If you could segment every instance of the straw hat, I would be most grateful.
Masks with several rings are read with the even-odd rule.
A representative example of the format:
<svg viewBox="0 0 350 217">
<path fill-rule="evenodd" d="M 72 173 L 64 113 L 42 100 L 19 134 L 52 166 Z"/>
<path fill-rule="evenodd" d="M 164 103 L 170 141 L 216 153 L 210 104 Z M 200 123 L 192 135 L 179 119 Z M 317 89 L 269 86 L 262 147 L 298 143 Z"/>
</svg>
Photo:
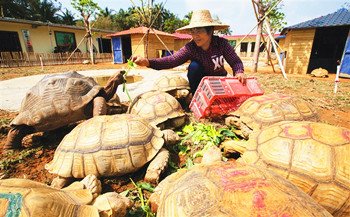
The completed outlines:
<svg viewBox="0 0 350 217">
<path fill-rule="evenodd" d="M 226 29 L 230 26 L 213 22 L 211 15 L 209 11 L 210 10 L 199 10 L 193 12 L 191 20 L 189 25 L 183 27 L 176 30 L 177 33 L 190 33 L 190 29 L 193 28 L 200 27 L 213 26 L 214 28 L 214 30 L 221 30 Z"/>
</svg>

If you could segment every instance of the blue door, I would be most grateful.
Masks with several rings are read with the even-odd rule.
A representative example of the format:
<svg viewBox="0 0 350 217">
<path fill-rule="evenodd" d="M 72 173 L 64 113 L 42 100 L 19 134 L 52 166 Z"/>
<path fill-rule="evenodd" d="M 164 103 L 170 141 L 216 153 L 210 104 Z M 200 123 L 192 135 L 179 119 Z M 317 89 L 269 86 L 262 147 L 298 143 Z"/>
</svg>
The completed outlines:
<svg viewBox="0 0 350 217">
<path fill-rule="evenodd" d="M 121 37 L 114 37 L 116 38 L 112 38 L 113 49 L 114 59 L 114 63 L 123 63 L 123 57 L 122 48 Z"/>
<path fill-rule="evenodd" d="M 342 63 L 341 64 L 340 73 L 350 75 L 350 31 L 349 33 L 346 45 L 345 46 L 343 57 Z"/>
</svg>

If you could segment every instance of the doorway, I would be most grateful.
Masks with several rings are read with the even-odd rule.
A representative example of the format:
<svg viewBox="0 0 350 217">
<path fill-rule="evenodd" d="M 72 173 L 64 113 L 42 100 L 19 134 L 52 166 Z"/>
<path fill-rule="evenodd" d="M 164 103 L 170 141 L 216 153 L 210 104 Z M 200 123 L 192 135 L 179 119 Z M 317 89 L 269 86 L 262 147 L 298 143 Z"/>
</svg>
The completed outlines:
<svg viewBox="0 0 350 217">
<path fill-rule="evenodd" d="M 6 31 L 0 31 L 0 52 L 21 52 L 22 50 L 18 34 L 18 32 Z"/>
<path fill-rule="evenodd" d="M 312 49 L 308 68 L 307 73 L 311 73 L 315 69 L 320 68 L 326 69 L 330 73 L 336 73 L 337 67 L 337 60 L 341 60 L 342 55 L 344 50 L 347 37 L 349 30 L 350 26 L 342 26 L 338 27 L 333 27 L 317 28 L 315 34 L 313 45 Z"/>
</svg>

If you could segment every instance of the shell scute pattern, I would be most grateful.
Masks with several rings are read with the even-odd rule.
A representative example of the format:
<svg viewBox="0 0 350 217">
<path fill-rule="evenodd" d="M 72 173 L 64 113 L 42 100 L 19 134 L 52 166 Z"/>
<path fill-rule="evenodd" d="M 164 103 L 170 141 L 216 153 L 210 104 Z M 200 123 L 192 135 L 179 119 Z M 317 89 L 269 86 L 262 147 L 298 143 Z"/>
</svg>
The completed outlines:
<svg viewBox="0 0 350 217">
<path fill-rule="evenodd" d="M 170 74 L 168 75 L 164 75 L 160 77 L 160 78 L 156 80 L 152 88 L 154 90 L 158 90 L 167 92 L 168 91 L 180 89 L 185 89 L 189 90 L 190 88 L 188 80 L 179 75 L 174 74 Z"/>
<path fill-rule="evenodd" d="M 332 214 L 336 216 L 350 215 L 350 201 L 348 196 L 344 196 L 350 194 L 350 148 L 349 129 L 328 125 L 328 124 L 304 121 L 300 122 L 287 121 L 283 121 L 263 130 L 253 133 L 246 144 L 247 150 L 238 161 L 255 164 L 266 167 L 278 173 L 284 177 L 290 180 L 328 210 Z"/>
<path fill-rule="evenodd" d="M 167 93 L 162 91 L 149 91 L 138 96 L 130 107 L 128 113 L 138 115 L 146 120 L 152 125 L 156 126 L 169 120 L 177 118 L 184 118 L 185 114 L 182 108 L 180 103 L 174 97 Z M 177 127 L 179 126 L 174 126 Z"/>
<path fill-rule="evenodd" d="M 74 71 L 72 71 L 65 73 L 60 73 L 51 75 L 47 75 L 29 90 L 22 102 L 20 111 L 18 116 L 10 123 L 17 126 L 22 124 L 34 127 L 37 131 L 45 131 L 55 129 L 62 126 L 87 118 L 87 114 L 84 113 L 83 109 L 100 91 L 103 87 L 98 85 L 92 78 L 84 76 Z"/>
<path fill-rule="evenodd" d="M 288 95 L 278 94 L 267 94 L 260 96 L 252 97 L 247 100 L 243 103 L 239 109 L 232 113 L 232 114 L 240 117 L 243 122 L 253 129 L 263 129 L 268 126 L 281 121 L 295 121 L 299 120 L 310 121 L 318 121 L 319 119 L 318 115 L 315 109 L 309 103 L 304 100 L 299 99 Z"/>
<path fill-rule="evenodd" d="M 324 209 L 319 206 L 308 196 L 290 182 L 270 170 L 254 165 L 249 165 L 233 162 L 222 162 L 209 165 L 196 165 L 187 171 L 181 171 L 171 175 L 164 179 L 155 190 L 156 192 L 160 191 L 160 203 L 157 212 L 157 216 L 163 217 L 182 216 L 271 216 L 331 216 Z"/>
<path fill-rule="evenodd" d="M 80 124 L 64 137 L 61 143 L 56 150 L 54 158 L 46 167 L 49 171 L 63 177 L 69 177 L 82 178 L 89 174 L 106 177 L 121 175 L 135 171 L 140 168 L 154 157 L 164 144 L 163 133 L 159 130 L 153 127 L 143 119 L 133 115 L 125 114 L 110 116 L 97 116 Z"/>
</svg>

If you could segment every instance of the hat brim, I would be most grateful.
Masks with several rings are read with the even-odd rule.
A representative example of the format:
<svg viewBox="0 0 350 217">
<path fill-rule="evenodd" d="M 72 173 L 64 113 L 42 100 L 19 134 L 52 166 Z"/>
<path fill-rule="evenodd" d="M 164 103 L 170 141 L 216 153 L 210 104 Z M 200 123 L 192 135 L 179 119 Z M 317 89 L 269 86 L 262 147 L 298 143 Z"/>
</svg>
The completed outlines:
<svg viewBox="0 0 350 217">
<path fill-rule="evenodd" d="M 203 27 L 212 26 L 214 27 L 214 31 L 223 30 L 229 28 L 229 25 L 220 24 L 206 23 L 202 23 L 204 24 L 199 24 L 193 25 L 189 24 L 189 25 L 183 27 L 176 30 L 177 33 L 188 34 L 190 34 L 190 29 L 194 28 Z"/>
</svg>

